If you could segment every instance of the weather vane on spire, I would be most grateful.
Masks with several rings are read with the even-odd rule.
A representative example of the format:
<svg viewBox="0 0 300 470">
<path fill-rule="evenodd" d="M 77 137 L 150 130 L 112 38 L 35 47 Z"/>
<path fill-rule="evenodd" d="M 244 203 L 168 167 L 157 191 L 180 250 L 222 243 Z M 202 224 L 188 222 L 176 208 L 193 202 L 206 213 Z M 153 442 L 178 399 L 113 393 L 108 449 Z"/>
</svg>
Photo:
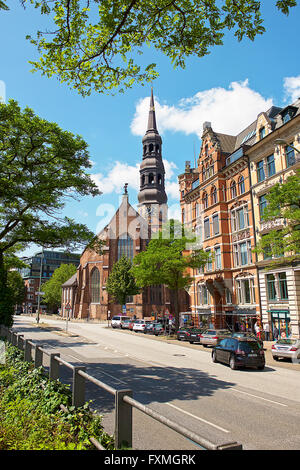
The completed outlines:
<svg viewBox="0 0 300 470">
<path fill-rule="evenodd" d="M 124 194 L 128 194 L 128 188 L 127 190 L 128 184 L 129 183 L 125 183 L 124 186 Z"/>
</svg>

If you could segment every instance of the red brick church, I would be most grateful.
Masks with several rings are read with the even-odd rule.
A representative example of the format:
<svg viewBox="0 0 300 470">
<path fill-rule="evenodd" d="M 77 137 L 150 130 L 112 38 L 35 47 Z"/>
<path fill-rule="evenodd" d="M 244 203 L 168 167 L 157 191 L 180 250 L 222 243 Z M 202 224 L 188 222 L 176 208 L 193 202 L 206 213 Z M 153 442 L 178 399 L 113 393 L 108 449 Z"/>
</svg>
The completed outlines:
<svg viewBox="0 0 300 470">
<path fill-rule="evenodd" d="M 71 307 L 69 315 L 73 318 L 106 320 L 117 314 L 122 314 L 123 307 L 112 300 L 106 290 L 106 282 L 113 265 L 124 255 L 131 259 L 137 254 L 146 249 L 152 233 L 156 232 L 167 219 L 167 196 L 165 190 L 165 171 L 162 156 L 162 140 L 157 129 L 153 93 L 151 89 L 151 95 L 147 131 L 142 140 L 143 148 L 143 156 L 140 168 L 140 190 L 138 196 L 138 212 L 130 205 L 126 183 L 120 206 L 109 223 L 97 236 L 103 241 L 102 255 L 86 248 L 80 257 L 80 264 L 77 269 L 77 273 L 62 285 L 62 315 L 67 316 L 67 304 Z M 151 286 L 142 290 L 139 294 L 128 298 L 126 305 L 126 314 L 131 317 L 139 318 L 172 314 L 173 299 L 172 292 L 164 286 Z M 179 300 L 180 311 L 184 312 L 188 310 L 188 294 L 183 290 Z"/>
</svg>

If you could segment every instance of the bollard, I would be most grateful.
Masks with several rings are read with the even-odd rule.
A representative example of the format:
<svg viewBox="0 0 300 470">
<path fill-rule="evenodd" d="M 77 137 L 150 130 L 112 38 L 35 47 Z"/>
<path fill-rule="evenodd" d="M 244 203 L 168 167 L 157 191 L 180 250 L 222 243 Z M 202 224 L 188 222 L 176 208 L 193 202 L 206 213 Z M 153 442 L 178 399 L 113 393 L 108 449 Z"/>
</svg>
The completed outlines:
<svg viewBox="0 0 300 470">
<path fill-rule="evenodd" d="M 32 354 L 31 356 L 32 346 L 30 340 L 26 339 L 25 338 L 24 344 L 25 342 L 25 350 L 24 357 L 25 361 L 30 362 L 32 361 Z"/>
<path fill-rule="evenodd" d="M 50 359 L 49 378 L 51 380 L 58 380 L 59 378 L 59 369 L 60 365 L 58 361 L 57 361 L 55 357 L 60 357 L 60 354 L 58 353 L 50 353 Z"/>
<path fill-rule="evenodd" d="M 123 401 L 123 397 L 126 395 L 132 397 L 132 390 L 117 390 L 115 396 L 115 444 L 117 449 L 119 449 L 123 446 L 132 447 L 132 406 Z"/>
<path fill-rule="evenodd" d="M 37 368 L 41 366 L 43 366 L 43 350 L 42 352 L 43 345 L 39 346 L 35 345 L 35 356 L 34 367 Z"/>
<path fill-rule="evenodd" d="M 72 399 L 72 406 L 79 407 L 84 405 L 85 401 L 85 382 L 86 382 L 85 378 L 80 375 L 78 371 L 82 371 L 85 372 L 86 368 L 87 367 L 81 366 L 74 366 L 73 371 L 73 378 Z"/>
</svg>

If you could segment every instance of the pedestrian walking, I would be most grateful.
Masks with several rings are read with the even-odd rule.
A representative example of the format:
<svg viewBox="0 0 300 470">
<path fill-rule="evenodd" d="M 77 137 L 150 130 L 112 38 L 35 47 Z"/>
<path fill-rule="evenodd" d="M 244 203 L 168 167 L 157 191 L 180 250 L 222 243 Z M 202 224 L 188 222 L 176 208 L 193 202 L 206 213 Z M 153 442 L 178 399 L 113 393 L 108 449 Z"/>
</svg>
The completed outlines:
<svg viewBox="0 0 300 470">
<path fill-rule="evenodd" d="M 264 330 L 265 340 L 268 341 L 269 341 L 270 337 L 270 330 L 269 323 L 265 323 L 263 328 Z"/>
<path fill-rule="evenodd" d="M 276 342 L 278 340 L 279 332 L 278 328 L 275 326 L 274 325 L 273 332 L 273 337 Z"/>
</svg>

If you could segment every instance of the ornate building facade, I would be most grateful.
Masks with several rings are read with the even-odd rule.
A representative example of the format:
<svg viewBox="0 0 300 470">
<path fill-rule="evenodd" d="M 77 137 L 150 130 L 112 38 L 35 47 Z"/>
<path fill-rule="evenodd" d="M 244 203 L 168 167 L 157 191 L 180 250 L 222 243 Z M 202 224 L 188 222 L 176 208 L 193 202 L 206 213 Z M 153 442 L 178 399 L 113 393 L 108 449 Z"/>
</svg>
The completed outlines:
<svg viewBox="0 0 300 470">
<path fill-rule="evenodd" d="M 275 260 L 257 254 L 253 251 L 258 240 L 272 229 L 280 230 L 288 221 L 277 219 L 267 223 L 263 219 L 263 210 L 267 203 L 265 196 L 274 184 L 282 183 L 300 167 L 300 98 L 294 103 L 284 108 L 272 107 L 268 110 L 259 114 L 256 120 L 236 136 L 226 135 L 214 132 L 209 122 L 203 125 L 202 145 L 196 168 L 191 168 L 190 162 L 186 162 L 185 172 L 179 176 L 181 200 L 182 221 L 194 229 L 203 248 L 211 253 L 211 260 L 204 269 L 193 272 L 194 281 L 190 289 L 191 308 L 195 322 L 205 320 L 216 327 L 231 327 L 243 324 L 247 330 L 252 330 L 256 320 L 262 326 L 269 324 L 271 334 L 276 325 L 282 337 L 291 336 L 300 338 L 300 270 L 299 263 L 288 264 L 284 258 L 277 260 L 276 270 L 272 264 Z"/>
</svg>

